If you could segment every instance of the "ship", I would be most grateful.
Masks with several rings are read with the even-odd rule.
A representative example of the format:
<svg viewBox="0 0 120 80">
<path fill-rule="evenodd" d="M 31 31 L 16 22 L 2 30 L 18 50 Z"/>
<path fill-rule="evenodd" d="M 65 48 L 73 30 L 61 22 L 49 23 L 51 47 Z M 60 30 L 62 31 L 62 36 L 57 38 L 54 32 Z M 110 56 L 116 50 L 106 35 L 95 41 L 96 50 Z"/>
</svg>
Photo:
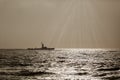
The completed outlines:
<svg viewBox="0 0 120 80">
<path fill-rule="evenodd" d="M 41 42 L 42 47 L 40 48 L 26 48 L 29 50 L 54 50 L 56 48 L 49 48 L 47 47 Z"/>
</svg>

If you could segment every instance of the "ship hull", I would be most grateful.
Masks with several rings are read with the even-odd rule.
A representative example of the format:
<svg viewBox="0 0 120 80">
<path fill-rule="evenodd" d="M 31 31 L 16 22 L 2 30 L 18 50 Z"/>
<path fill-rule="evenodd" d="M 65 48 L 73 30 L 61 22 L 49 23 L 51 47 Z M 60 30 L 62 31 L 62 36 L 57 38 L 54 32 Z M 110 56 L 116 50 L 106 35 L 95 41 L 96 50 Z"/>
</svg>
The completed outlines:
<svg viewBox="0 0 120 80">
<path fill-rule="evenodd" d="M 28 50 L 54 50 L 56 48 L 28 48 Z"/>
</svg>

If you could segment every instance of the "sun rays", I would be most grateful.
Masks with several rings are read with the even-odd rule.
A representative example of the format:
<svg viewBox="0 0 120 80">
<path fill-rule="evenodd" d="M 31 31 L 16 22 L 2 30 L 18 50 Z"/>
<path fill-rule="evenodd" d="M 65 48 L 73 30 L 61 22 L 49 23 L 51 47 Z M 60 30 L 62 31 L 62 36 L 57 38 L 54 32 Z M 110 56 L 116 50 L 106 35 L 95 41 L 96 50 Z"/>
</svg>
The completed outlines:
<svg viewBox="0 0 120 80">
<path fill-rule="evenodd" d="M 64 44 L 68 45 L 65 47 L 79 47 L 80 45 L 84 47 L 85 46 L 87 45 L 88 46 L 92 44 L 95 45 L 94 42 L 95 44 L 95 38 L 92 26 L 89 26 L 95 23 L 93 22 L 92 24 L 91 18 L 92 20 L 91 14 L 94 15 L 94 12 L 92 12 L 92 3 L 91 5 L 90 1 L 76 0 L 71 0 L 63 4 L 61 9 L 60 12 L 61 13 L 56 14 L 59 16 L 57 20 L 54 23 L 57 28 L 53 29 L 54 35 L 50 42 L 51 44 L 53 40 L 54 42 L 54 38 L 58 38 L 55 40 L 57 40 L 56 42 L 56 46 L 59 46 L 60 44 Z M 84 43 L 87 41 L 87 44 Z M 58 34 L 57 36 L 55 35 Z"/>
</svg>

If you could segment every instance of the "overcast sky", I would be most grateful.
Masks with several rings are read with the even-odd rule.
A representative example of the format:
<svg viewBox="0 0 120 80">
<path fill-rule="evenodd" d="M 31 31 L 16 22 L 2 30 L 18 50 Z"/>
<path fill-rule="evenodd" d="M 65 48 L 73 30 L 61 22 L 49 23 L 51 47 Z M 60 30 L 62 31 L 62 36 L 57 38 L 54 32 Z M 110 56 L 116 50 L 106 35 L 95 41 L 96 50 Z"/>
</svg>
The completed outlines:
<svg viewBox="0 0 120 80">
<path fill-rule="evenodd" d="M 18 48 L 37 47 L 41 47 L 40 42 L 41 44 L 41 41 L 47 45 L 48 47 L 65 48 L 120 48 L 120 0 L 0 0 L 0 48 Z"/>
</svg>

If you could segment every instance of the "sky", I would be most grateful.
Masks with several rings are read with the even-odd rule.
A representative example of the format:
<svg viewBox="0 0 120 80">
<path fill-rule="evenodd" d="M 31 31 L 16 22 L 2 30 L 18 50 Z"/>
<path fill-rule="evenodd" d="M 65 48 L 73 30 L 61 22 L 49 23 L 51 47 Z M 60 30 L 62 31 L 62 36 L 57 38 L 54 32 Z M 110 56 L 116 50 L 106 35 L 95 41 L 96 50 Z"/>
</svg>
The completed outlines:
<svg viewBox="0 0 120 80">
<path fill-rule="evenodd" d="M 120 0 L 0 0 L 0 48 L 20 48 L 37 47 L 41 47 L 41 42 L 43 42 L 46 46 L 50 47 L 61 48 L 120 48 Z"/>
</svg>

